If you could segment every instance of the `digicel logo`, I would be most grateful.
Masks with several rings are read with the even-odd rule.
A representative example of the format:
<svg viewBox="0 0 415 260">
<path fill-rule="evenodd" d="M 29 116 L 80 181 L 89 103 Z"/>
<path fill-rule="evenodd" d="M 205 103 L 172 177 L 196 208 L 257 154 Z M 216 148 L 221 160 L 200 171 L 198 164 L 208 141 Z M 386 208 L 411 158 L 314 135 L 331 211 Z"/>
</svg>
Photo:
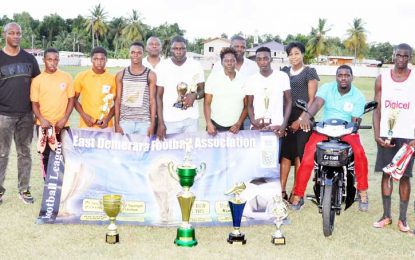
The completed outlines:
<svg viewBox="0 0 415 260">
<path fill-rule="evenodd" d="M 410 109 L 410 102 L 401 102 L 397 101 L 385 100 L 385 108 L 398 109 L 406 109 L 404 110 Z"/>
</svg>

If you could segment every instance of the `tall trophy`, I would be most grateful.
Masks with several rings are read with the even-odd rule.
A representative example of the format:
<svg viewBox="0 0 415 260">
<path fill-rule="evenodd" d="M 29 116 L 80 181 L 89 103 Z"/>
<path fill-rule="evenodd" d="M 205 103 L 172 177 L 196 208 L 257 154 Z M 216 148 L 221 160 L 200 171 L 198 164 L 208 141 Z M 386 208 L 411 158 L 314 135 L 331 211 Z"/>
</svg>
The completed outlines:
<svg viewBox="0 0 415 260">
<path fill-rule="evenodd" d="M 114 96 L 111 92 L 110 94 L 111 86 L 109 85 L 103 85 L 102 90 L 103 97 L 102 100 L 103 102 L 100 108 L 100 113 L 99 117 L 96 121 L 97 126 L 98 125 L 102 125 L 103 124 L 103 120 L 108 114 L 113 105 L 114 101 Z"/>
<path fill-rule="evenodd" d="M 275 219 L 276 230 L 274 234 L 273 233 L 271 242 L 275 245 L 285 245 L 286 243 L 285 237 L 282 232 L 281 229 L 281 225 L 283 224 L 283 220 L 288 216 L 288 212 L 286 203 L 282 198 L 282 196 L 278 195 L 274 197 L 273 198 L 273 203 L 272 214 L 274 215 Z"/>
<path fill-rule="evenodd" d="M 177 100 L 173 105 L 173 107 L 177 108 L 184 109 L 183 103 L 183 99 L 184 97 L 188 91 L 188 84 L 184 82 L 179 82 L 176 87 L 177 93 L 178 95 Z"/>
<path fill-rule="evenodd" d="M 191 151 L 189 145 L 186 146 L 186 151 L 183 163 L 179 165 L 175 165 L 172 161 L 168 165 L 168 169 L 171 177 L 179 183 L 183 190 L 177 194 L 182 216 L 182 224 L 178 227 L 177 234 L 176 238 L 174 242 L 177 246 L 190 247 L 197 245 L 197 241 L 195 237 L 195 231 L 191 224 L 189 223 L 191 211 L 193 205 L 196 197 L 190 190 L 195 180 L 196 175 L 198 175 L 198 180 L 202 177 L 206 169 L 206 165 L 203 161 L 198 168 L 192 164 L 191 157 Z"/>
<path fill-rule="evenodd" d="M 229 190 L 224 195 L 235 195 L 235 197 L 228 201 L 232 217 L 233 227 L 234 229 L 229 235 L 227 242 L 231 244 L 236 243 L 236 244 L 241 243 L 242 245 L 246 244 L 246 240 L 244 234 L 240 232 L 241 221 L 243 212 L 246 202 L 240 198 L 240 194 L 247 188 L 244 182 L 240 182 L 242 183 L 237 183 Z"/>
<path fill-rule="evenodd" d="M 113 244 L 119 243 L 119 235 L 117 231 L 117 227 L 115 224 L 115 220 L 121 209 L 121 200 L 122 196 L 120 195 L 110 194 L 108 195 L 104 195 L 103 198 L 103 207 L 104 211 L 109 218 L 110 222 L 110 225 L 108 226 L 108 230 L 106 234 L 106 243 Z"/>
<path fill-rule="evenodd" d="M 386 144 L 391 144 L 392 142 L 393 134 L 394 134 L 393 130 L 396 124 L 397 119 L 399 114 L 399 110 L 392 110 L 389 115 L 387 123 L 388 123 L 387 139 L 385 141 Z"/>
<path fill-rule="evenodd" d="M 268 88 L 264 88 L 264 105 L 265 109 L 264 116 L 262 119 L 262 124 L 264 124 L 264 126 L 270 125 L 271 123 L 271 118 L 270 118 L 268 113 L 269 105 L 269 93 Z"/>
</svg>

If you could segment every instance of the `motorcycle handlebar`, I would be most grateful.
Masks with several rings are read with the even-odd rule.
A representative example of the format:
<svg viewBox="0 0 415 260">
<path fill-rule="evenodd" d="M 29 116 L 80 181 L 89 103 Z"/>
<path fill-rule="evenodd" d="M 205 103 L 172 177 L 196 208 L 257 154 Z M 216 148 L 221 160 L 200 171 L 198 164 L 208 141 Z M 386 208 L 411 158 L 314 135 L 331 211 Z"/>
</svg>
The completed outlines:
<svg viewBox="0 0 415 260">
<path fill-rule="evenodd" d="M 359 129 L 372 129 L 372 126 L 368 125 L 361 125 L 360 124 Z"/>
</svg>

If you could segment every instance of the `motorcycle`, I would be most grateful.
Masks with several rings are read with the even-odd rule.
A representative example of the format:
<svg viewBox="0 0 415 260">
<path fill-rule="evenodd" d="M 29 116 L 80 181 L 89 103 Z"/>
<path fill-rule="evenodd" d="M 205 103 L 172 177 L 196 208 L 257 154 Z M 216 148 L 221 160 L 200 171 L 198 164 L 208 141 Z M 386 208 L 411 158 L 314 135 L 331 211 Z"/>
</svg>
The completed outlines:
<svg viewBox="0 0 415 260">
<path fill-rule="evenodd" d="M 313 127 L 313 131 L 323 135 L 327 136 L 327 140 L 318 143 L 316 149 L 314 160 L 314 185 L 313 187 L 314 195 L 307 195 L 307 199 L 309 199 L 317 205 L 322 216 L 323 220 L 323 232 L 325 237 L 331 236 L 334 229 L 334 225 L 335 215 L 340 215 L 342 207 L 342 203 L 345 203 L 345 211 L 354 203 L 356 195 L 354 165 L 354 156 L 351 147 L 348 143 L 341 141 L 341 137 L 354 133 L 357 133 L 359 129 L 371 129 L 371 126 L 363 126 L 358 122 L 349 122 L 339 119 L 330 119 L 320 122 L 315 122 L 312 117 Z M 371 101 L 365 105 L 364 114 L 374 110 L 377 106 L 377 101 Z M 304 100 L 297 100 L 295 103 L 297 107 L 308 113 L 307 104 Z"/>
</svg>

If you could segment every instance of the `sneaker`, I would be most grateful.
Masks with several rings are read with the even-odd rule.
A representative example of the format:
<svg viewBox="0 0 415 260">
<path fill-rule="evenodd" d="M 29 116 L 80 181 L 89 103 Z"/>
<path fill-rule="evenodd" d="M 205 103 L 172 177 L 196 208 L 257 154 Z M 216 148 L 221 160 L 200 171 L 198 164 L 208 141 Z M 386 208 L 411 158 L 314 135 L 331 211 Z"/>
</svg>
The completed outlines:
<svg viewBox="0 0 415 260">
<path fill-rule="evenodd" d="M 388 225 L 391 225 L 392 223 L 392 219 L 388 217 L 383 217 L 378 221 L 373 223 L 373 227 L 378 228 L 383 228 Z"/>
<path fill-rule="evenodd" d="M 400 231 L 402 232 L 406 232 L 410 231 L 410 228 L 406 221 L 407 220 L 399 220 L 398 223 L 398 225 L 397 225 Z"/>
<path fill-rule="evenodd" d="M 3 198 L 4 192 L 0 192 L 0 206 L 3 202 Z"/>
<path fill-rule="evenodd" d="M 368 204 L 369 206 L 368 200 L 368 196 L 367 191 L 359 191 L 358 194 L 359 210 L 364 212 L 368 211 Z"/>
<path fill-rule="evenodd" d="M 41 128 L 43 127 L 39 126 L 39 134 L 37 144 L 37 149 L 38 153 L 43 153 L 46 147 L 47 141 L 46 128 Z"/>
<path fill-rule="evenodd" d="M 19 194 L 20 199 L 26 204 L 32 204 L 34 203 L 34 199 L 31 194 L 29 190 L 21 192 Z"/>
<path fill-rule="evenodd" d="M 294 195 L 293 198 L 291 205 L 291 209 L 297 211 L 301 209 L 304 204 L 304 200 L 303 198 L 296 195 Z"/>
</svg>

